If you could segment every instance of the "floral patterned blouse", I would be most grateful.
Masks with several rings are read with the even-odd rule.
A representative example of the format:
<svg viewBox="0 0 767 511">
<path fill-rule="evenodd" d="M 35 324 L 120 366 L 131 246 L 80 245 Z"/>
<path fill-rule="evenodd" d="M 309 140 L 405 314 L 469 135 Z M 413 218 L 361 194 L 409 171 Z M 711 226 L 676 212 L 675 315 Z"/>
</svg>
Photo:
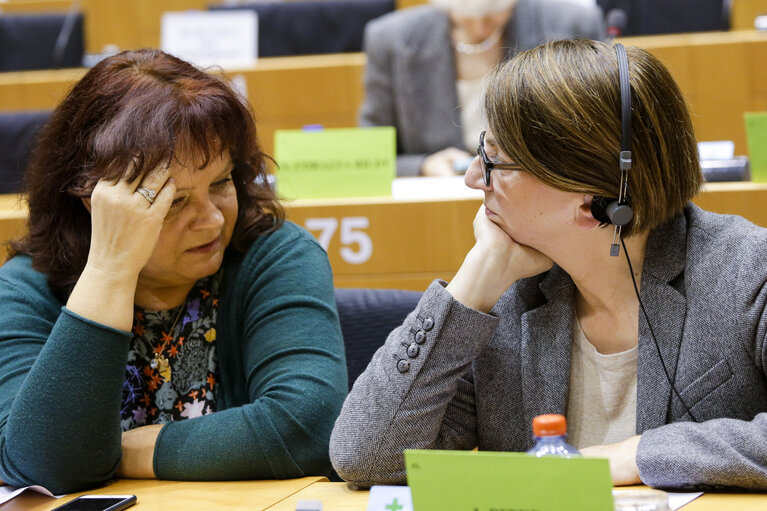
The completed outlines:
<svg viewBox="0 0 767 511">
<path fill-rule="evenodd" d="M 123 431 L 148 424 L 162 424 L 187 418 L 202 416 L 216 411 L 216 395 L 218 383 L 218 372 L 216 350 L 216 320 L 221 272 L 199 280 L 190 292 L 185 303 L 174 309 L 163 311 L 150 311 L 136 307 L 134 311 L 133 332 L 123 386 L 121 413 L 121 426 Z"/>
</svg>

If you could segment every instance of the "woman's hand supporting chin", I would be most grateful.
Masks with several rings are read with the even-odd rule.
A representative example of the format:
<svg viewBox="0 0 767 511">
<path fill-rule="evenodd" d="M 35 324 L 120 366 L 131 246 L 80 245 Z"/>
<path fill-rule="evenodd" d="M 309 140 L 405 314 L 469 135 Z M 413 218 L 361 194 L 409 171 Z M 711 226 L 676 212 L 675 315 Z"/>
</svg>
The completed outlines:
<svg viewBox="0 0 767 511">
<path fill-rule="evenodd" d="M 473 223 L 476 242 L 447 288 L 454 298 L 466 306 L 482 312 L 488 312 L 508 288 L 519 279 L 534 276 L 550 269 L 553 263 L 547 256 L 530 247 L 517 243 L 505 232 L 488 218 L 483 204 L 479 209 Z"/>
</svg>

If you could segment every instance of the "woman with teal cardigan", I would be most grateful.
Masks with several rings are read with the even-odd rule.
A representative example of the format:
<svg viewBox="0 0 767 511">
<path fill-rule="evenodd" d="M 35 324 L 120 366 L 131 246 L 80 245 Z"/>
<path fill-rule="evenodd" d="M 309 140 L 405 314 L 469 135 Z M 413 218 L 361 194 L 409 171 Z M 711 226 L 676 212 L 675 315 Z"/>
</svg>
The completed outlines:
<svg viewBox="0 0 767 511">
<path fill-rule="evenodd" d="M 13 257 L 0 268 L 0 480 L 16 486 L 39 484 L 56 493 L 82 491 L 114 476 L 193 480 L 265 479 L 323 475 L 329 471 L 328 439 L 347 389 L 343 344 L 333 297 L 332 275 L 326 255 L 309 233 L 284 220 L 284 212 L 265 180 L 266 156 L 259 150 L 252 112 L 225 82 L 159 50 L 140 50 L 109 57 L 90 70 L 55 111 L 38 138 L 27 173 L 29 234 L 11 245 Z"/>
</svg>

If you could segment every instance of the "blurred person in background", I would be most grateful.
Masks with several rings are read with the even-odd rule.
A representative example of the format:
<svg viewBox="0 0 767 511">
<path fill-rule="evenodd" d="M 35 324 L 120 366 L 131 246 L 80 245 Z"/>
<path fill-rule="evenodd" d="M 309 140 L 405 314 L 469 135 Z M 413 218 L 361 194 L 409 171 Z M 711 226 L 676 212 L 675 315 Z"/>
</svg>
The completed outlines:
<svg viewBox="0 0 767 511">
<path fill-rule="evenodd" d="M 366 27 L 363 46 L 368 58 L 365 73 L 365 96 L 358 122 L 363 126 L 394 126 L 397 131 L 397 176 L 450 176 L 467 169 L 479 134 L 485 124 L 481 103 L 482 81 L 490 70 L 505 59 L 548 40 L 577 38 L 604 39 L 604 27 L 601 9 L 595 6 L 583 6 L 562 0 L 431 0 L 431 4 L 395 11 L 370 22 Z"/>
</svg>

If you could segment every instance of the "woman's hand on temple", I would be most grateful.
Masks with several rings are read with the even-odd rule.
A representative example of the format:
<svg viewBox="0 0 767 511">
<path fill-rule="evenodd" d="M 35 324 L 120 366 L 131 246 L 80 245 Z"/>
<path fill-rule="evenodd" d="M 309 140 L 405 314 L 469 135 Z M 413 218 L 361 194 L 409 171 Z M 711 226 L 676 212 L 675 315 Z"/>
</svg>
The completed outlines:
<svg viewBox="0 0 767 511">
<path fill-rule="evenodd" d="M 487 217 L 484 206 L 481 206 L 474 220 L 474 232 L 476 243 L 467 255 L 461 267 L 447 288 L 454 298 L 467 306 L 483 312 L 488 312 L 503 294 L 516 280 L 539 274 L 551 268 L 553 262 L 545 255 L 532 248 L 518 243 Z"/>
<path fill-rule="evenodd" d="M 133 182 L 122 180 L 116 182 L 100 181 L 96 186 L 90 199 L 92 229 L 90 250 L 87 264 L 107 274 L 136 276 L 147 263 L 154 250 L 166 215 L 175 196 L 175 185 L 169 174 L 168 170 L 163 168 L 151 172 Z M 156 192 L 156 196 L 152 204 L 137 191 L 140 187 Z"/>
<path fill-rule="evenodd" d="M 65 306 L 71 311 L 93 321 L 124 331 L 130 331 L 132 327 L 134 300 L 139 273 L 149 260 L 157 244 L 164 220 L 175 196 L 175 185 L 166 168 L 149 173 L 133 182 L 122 180 L 116 182 L 100 181 L 95 187 L 90 200 L 91 223 L 92 227 L 90 250 L 86 264 Z M 139 186 L 155 191 L 156 197 L 152 203 L 136 191 Z"/>
</svg>

